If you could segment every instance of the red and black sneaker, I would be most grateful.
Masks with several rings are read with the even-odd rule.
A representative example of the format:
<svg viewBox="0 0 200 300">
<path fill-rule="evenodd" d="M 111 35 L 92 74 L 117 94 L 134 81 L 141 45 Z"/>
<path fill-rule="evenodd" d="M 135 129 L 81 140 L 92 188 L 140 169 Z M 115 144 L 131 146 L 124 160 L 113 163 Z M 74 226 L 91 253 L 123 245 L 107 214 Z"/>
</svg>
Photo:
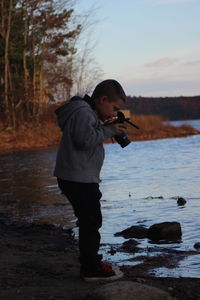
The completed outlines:
<svg viewBox="0 0 200 300">
<path fill-rule="evenodd" d="M 100 282 L 113 281 L 119 279 L 123 277 L 123 273 L 117 267 L 113 267 L 110 265 L 106 263 L 101 262 L 96 268 L 92 269 L 81 267 L 81 277 L 84 281 L 91 282 L 95 282 L 99 281 Z"/>
<path fill-rule="evenodd" d="M 112 266 L 109 264 L 105 262 L 101 262 L 100 264 L 102 268 L 109 271 L 113 271 Z"/>
</svg>

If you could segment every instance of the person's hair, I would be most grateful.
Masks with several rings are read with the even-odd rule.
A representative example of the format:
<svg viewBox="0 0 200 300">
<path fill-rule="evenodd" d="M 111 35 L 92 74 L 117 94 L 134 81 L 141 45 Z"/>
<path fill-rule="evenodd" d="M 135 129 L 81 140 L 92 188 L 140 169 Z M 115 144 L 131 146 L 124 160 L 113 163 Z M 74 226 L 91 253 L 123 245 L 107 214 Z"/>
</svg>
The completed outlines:
<svg viewBox="0 0 200 300">
<path fill-rule="evenodd" d="M 103 96 L 107 96 L 109 101 L 111 102 L 115 101 L 120 98 L 121 99 L 125 102 L 126 100 L 126 96 L 124 91 L 122 87 L 118 81 L 112 79 L 108 79 L 99 83 L 95 88 L 92 94 L 91 98 L 93 99 L 97 99 Z"/>
</svg>

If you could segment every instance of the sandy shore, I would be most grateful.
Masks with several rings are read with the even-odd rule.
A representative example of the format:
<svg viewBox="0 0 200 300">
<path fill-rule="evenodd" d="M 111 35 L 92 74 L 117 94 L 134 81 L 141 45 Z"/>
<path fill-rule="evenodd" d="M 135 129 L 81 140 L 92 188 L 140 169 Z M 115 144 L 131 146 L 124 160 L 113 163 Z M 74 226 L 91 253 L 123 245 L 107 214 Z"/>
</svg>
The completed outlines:
<svg viewBox="0 0 200 300">
<path fill-rule="evenodd" d="M 0 299 L 3 300 L 43 300 L 41 299 L 50 300 L 62 299 L 73 300 L 84 299 L 84 296 L 92 289 L 99 285 L 98 283 L 93 284 L 83 282 L 79 277 L 79 267 L 77 245 L 70 230 L 65 231 L 61 228 L 57 228 L 51 225 L 39 224 L 32 224 L 10 223 L 7 221 L 0 221 L 0 261 L 1 265 L 0 272 Z M 122 267 L 124 274 L 123 280 L 127 280 L 160 288 L 166 291 L 174 297 L 181 300 L 198 300 L 200 297 L 200 278 L 157 278 L 148 274 L 151 267 L 149 261 L 138 267 Z"/>
</svg>

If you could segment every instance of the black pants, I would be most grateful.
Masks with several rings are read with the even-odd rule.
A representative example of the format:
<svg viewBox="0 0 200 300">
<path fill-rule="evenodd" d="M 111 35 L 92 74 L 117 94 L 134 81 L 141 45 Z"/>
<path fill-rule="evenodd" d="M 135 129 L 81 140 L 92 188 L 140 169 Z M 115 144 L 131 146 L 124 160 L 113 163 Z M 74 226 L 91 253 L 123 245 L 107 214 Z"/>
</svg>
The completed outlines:
<svg viewBox="0 0 200 300">
<path fill-rule="evenodd" d="M 101 212 L 100 199 L 102 195 L 99 189 L 99 183 L 86 183 L 72 182 L 64 180 L 58 178 L 58 184 L 61 190 L 71 203 L 74 210 L 75 215 L 78 219 L 79 227 L 79 240 L 80 260 L 80 264 L 90 266 L 92 267 L 99 263 L 101 259 L 101 255 L 98 255 L 98 252 L 100 244 L 100 236 L 99 229 L 102 225 L 102 216 Z"/>
</svg>

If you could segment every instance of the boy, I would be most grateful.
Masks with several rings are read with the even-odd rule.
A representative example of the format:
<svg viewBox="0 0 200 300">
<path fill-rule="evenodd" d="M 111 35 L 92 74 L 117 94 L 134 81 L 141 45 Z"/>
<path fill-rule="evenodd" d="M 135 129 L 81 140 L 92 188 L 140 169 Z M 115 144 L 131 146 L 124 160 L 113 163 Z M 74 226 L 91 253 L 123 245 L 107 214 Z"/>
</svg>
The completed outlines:
<svg viewBox="0 0 200 300">
<path fill-rule="evenodd" d="M 87 95 L 83 98 L 77 96 L 73 97 L 70 101 L 56 110 L 59 125 L 63 133 L 57 156 L 54 174 L 57 178 L 60 189 L 70 202 L 78 220 L 79 228 L 79 244 L 81 271 L 80 274 L 83 279 L 87 281 L 108 281 L 115 280 L 122 277 L 122 272 L 115 272 L 110 265 L 101 262 L 102 256 L 98 254 L 100 243 L 100 235 L 99 230 L 102 224 L 102 217 L 100 205 L 100 199 L 102 195 L 99 189 L 99 176 L 104 158 L 104 153 L 103 142 L 107 139 L 125 132 L 125 127 L 121 124 L 104 124 L 105 121 L 113 118 L 124 104 L 126 96 L 120 84 L 115 80 L 110 79 L 101 82 L 95 88 L 91 97 Z"/>
</svg>

